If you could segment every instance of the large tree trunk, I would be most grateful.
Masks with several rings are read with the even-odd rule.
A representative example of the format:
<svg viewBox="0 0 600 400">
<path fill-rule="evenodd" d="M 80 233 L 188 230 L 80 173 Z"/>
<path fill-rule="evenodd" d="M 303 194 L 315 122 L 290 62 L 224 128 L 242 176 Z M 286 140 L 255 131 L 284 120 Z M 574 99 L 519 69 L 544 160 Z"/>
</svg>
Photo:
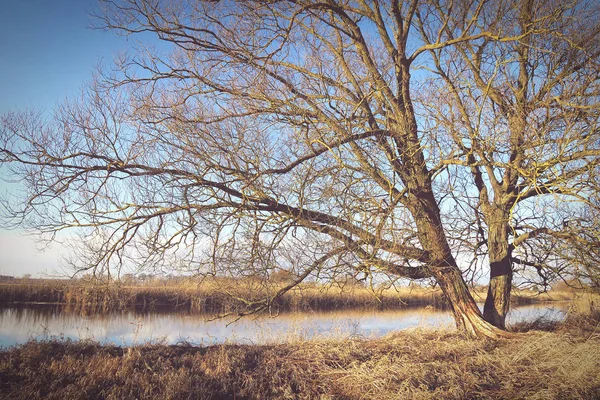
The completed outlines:
<svg viewBox="0 0 600 400">
<path fill-rule="evenodd" d="M 409 196 L 410 204 L 417 227 L 420 242 L 431 258 L 430 270 L 440 286 L 450 305 L 459 331 L 473 338 L 482 337 L 497 338 L 510 336 L 510 334 L 502 329 L 493 325 L 485 320 L 469 290 L 455 259 L 452 254 L 444 231 L 441 223 L 439 209 L 431 191 L 423 191 L 416 197 Z"/>
<path fill-rule="evenodd" d="M 501 329 L 505 329 L 506 316 L 510 308 L 510 298 L 512 283 L 512 270 L 510 248 L 508 241 L 508 213 L 499 210 L 491 213 L 488 222 L 488 245 L 490 265 L 490 278 L 486 300 L 484 306 L 484 317 L 486 321 Z"/>
<path fill-rule="evenodd" d="M 471 295 L 460 271 L 457 266 L 448 266 L 445 268 L 441 268 L 434 274 L 450 305 L 455 319 L 458 330 L 470 337 L 477 338 L 477 337 L 500 338 L 511 337 L 510 333 L 493 325 L 485 320 L 475 301 Z"/>
</svg>

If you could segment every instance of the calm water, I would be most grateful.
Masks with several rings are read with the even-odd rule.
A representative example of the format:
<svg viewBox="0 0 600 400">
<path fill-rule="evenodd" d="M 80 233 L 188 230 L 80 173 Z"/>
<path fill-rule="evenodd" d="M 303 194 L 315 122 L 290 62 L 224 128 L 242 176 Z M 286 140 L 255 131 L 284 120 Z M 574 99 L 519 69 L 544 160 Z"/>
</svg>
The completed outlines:
<svg viewBox="0 0 600 400">
<path fill-rule="evenodd" d="M 389 311 L 366 310 L 354 311 L 296 313 L 281 314 L 276 317 L 263 316 L 247 318 L 234 322 L 230 319 L 209 320 L 211 315 L 196 315 L 153 313 L 143 314 L 129 313 L 87 316 L 61 312 L 59 308 L 51 306 L 28 307 L 0 309 L 0 346 L 7 347 L 33 339 L 46 339 L 52 337 L 59 337 L 75 339 L 92 339 L 100 342 L 121 345 L 141 344 L 147 342 L 175 343 L 186 341 L 194 344 L 237 343 L 263 343 L 288 341 L 300 338 L 365 336 L 370 337 L 382 336 L 392 331 L 418 327 L 437 328 L 454 326 L 450 312 L 417 308 Z M 509 324 L 541 317 L 553 320 L 564 319 L 566 304 L 538 305 L 518 307 L 507 316 Z"/>
</svg>

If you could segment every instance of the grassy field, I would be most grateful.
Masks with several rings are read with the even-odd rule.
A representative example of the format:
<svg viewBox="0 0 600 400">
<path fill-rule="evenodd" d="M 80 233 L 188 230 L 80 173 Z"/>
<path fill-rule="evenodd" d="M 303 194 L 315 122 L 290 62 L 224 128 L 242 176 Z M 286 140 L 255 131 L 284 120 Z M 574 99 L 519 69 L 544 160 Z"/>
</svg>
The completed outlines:
<svg viewBox="0 0 600 400">
<path fill-rule="evenodd" d="M 178 311 L 196 313 L 218 313 L 235 311 L 243 308 L 246 304 L 239 298 L 257 300 L 273 294 L 286 283 L 280 282 L 267 285 L 262 282 L 233 280 L 199 281 L 189 279 L 177 282 L 157 281 L 133 285 L 119 284 L 103 285 L 86 282 L 65 280 L 16 280 L 9 283 L 0 283 L 0 304 L 29 303 L 48 303 L 63 304 L 71 311 L 100 312 L 131 310 L 147 311 L 151 310 Z M 331 310 L 362 308 L 396 309 L 404 307 L 429 306 L 436 308 L 444 308 L 446 303 L 440 290 L 423 287 L 403 287 L 383 289 L 373 289 L 360 285 L 328 286 L 313 284 L 303 284 L 287 293 L 275 302 L 274 308 L 279 311 Z M 545 301 L 560 300 L 570 300 L 573 294 L 565 290 L 541 294 L 533 292 L 515 290 L 512 299 L 514 305 L 528 304 Z M 479 302 L 485 301 L 485 289 L 474 290 L 474 295 Z"/>
<path fill-rule="evenodd" d="M 414 330 L 372 340 L 329 340 L 299 341 L 278 345 L 255 346 L 245 345 L 222 345 L 206 347 L 149 345 L 126 348 L 99 345 L 92 342 L 32 342 L 0 352 L 0 397 L 15 399 L 153 399 L 157 398 L 184 399 L 234 398 L 241 399 L 522 399 L 600 399 L 600 310 L 589 301 L 580 301 L 580 309 L 572 311 L 564 323 L 550 325 L 541 321 L 516 327 L 523 332 L 512 339 L 471 341 L 451 332 Z"/>
</svg>

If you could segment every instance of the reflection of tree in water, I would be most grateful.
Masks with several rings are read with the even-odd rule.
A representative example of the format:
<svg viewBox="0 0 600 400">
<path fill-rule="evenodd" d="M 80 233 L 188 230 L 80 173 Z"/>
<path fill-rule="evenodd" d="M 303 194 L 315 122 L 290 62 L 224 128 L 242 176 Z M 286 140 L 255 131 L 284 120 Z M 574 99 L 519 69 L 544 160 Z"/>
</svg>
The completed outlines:
<svg viewBox="0 0 600 400">
<path fill-rule="evenodd" d="M 3 320 L 8 318 L 18 323 L 24 323 L 32 325 L 47 325 L 49 321 L 59 318 L 60 313 L 60 307 L 55 305 L 31 305 L 23 306 L 16 305 L 7 306 L 5 305 L 0 307 Z"/>
</svg>

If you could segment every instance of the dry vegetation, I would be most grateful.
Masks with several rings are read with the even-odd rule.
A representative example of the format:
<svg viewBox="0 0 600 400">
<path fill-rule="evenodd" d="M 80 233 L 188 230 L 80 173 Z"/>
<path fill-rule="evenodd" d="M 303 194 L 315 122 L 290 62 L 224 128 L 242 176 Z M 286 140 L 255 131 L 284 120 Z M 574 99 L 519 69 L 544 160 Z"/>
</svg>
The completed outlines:
<svg viewBox="0 0 600 400">
<path fill-rule="evenodd" d="M 191 279 L 177 281 L 161 280 L 132 284 L 93 284 L 89 282 L 62 280 L 16 280 L 10 283 L 0 283 L 0 304 L 29 303 L 51 303 L 65 305 L 68 311 L 104 312 L 130 310 L 147 311 L 151 310 L 174 311 L 197 313 L 215 313 L 235 311 L 243 308 L 245 303 L 237 298 L 250 299 L 261 299 L 267 295 L 266 286 L 260 282 L 233 280 L 221 280 L 216 282 L 205 281 L 201 283 Z M 432 306 L 436 308 L 444 308 L 446 303 L 441 290 L 418 286 L 374 289 L 356 283 L 351 284 L 326 286 L 308 283 L 298 286 L 276 301 L 274 305 L 280 311 L 334 310 L 341 309 L 369 308 L 392 309 L 415 306 Z M 548 301 L 572 299 L 573 295 L 569 290 L 556 291 L 540 294 L 536 292 L 515 290 L 512 297 L 514 305 L 527 304 Z M 485 298 L 485 289 L 480 289 L 473 292 L 476 299 L 482 303 Z M 269 288 L 271 293 L 276 292 L 285 282 L 274 282 Z"/>
<path fill-rule="evenodd" d="M 539 321 L 534 325 L 521 325 L 518 330 L 531 330 L 510 340 L 468 340 L 456 333 L 417 330 L 375 339 L 296 341 L 283 345 L 247 346 L 247 345 L 221 345 L 208 347 L 154 345 L 124 348 L 99 345 L 93 342 L 32 342 L 0 352 L 0 397 L 36 399 L 145 399 L 146 398 L 188 399 L 196 398 L 274 399 L 321 398 L 321 399 L 469 399 L 530 398 L 530 399 L 594 399 L 600 396 L 600 310 L 590 301 L 580 301 L 580 310 L 573 311 L 562 325 L 549 325 Z M 585 304 L 586 312 L 581 311 L 581 304 Z M 534 330 L 541 327 L 551 331 Z"/>
</svg>

